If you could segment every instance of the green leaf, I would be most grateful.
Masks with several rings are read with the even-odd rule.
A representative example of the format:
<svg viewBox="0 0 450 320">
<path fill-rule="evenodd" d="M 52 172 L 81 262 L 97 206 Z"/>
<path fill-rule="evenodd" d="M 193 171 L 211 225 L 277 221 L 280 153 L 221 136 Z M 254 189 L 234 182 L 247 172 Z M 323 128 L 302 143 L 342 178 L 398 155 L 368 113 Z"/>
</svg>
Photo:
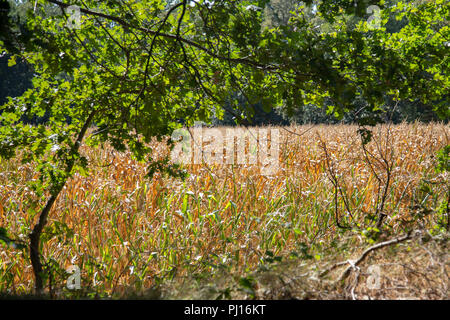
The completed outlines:
<svg viewBox="0 0 450 320">
<path fill-rule="evenodd" d="M 17 56 L 13 55 L 8 59 L 8 67 L 11 67 L 16 65 L 16 57 Z"/>
</svg>

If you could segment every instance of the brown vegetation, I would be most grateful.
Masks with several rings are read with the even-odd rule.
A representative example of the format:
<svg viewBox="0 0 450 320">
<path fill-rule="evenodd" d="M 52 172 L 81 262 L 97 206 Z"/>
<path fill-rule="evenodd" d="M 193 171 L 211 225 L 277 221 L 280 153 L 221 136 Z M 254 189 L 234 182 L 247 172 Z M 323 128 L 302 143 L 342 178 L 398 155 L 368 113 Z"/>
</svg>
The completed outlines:
<svg viewBox="0 0 450 320">
<path fill-rule="evenodd" d="M 328 289 L 325 281 L 304 291 L 298 281 L 286 283 L 293 274 L 308 273 L 308 281 L 314 281 L 310 272 L 356 255 L 373 242 L 369 227 L 373 225 L 367 218 L 375 213 L 380 181 L 386 181 L 382 165 L 367 161 L 355 126 L 328 126 L 280 128 L 280 166 L 273 176 L 262 176 L 256 165 L 191 165 L 186 167 L 190 175 L 185 181 L 159 176 L 146 180 L 145 165 L 134 161 L 128 153 L 119 154 L 107 146 L 102 151 L 84 146 L 82 151 L 93 165 L 87 176 L 77 174 L 67 183 L 53 207 L 43 237 L 47 240 L 42 249 L 50 285 L 47 289 L 52 296 L 118 296 L 143 293 L 154 286 L 168 283 L 173 292 L 165 296 L 193 297 L 179 292 L 186 282 L 196 278 L 200 284 L 215 274 L 217 282 L 226 281 L 212 295 L 222 294 L 226 297 L 238 297 L 232 293 L 239 280 L 268 268 L 264 275 L 267 279 L 278 269 L 279 280 L 270 281 L 271 288 L 262 289 L 264 280 L 255 281 L 255 296 L 262 298 L 296 297 L 301 298 L 448 298 L 448 263 L 445 249 L 448 242 L 433 239 L 423 246 L 419 243 L 436 224 L 436 216 L 428 213 L 436 210 L 448 190 L 448 173 L 435 173 L 434 156 L 438 149 L 449 143 L 449 127 L 442 124 L 405 124 L 392 127 L 389 141 L 385 141 L 387 126 L 373 128 L 374 138 L 366 147 L 374 159 L 382 152 L 390 155 L 393 165 L 383 211 L 387 215 L 378 242 L 403 234 L 403 230 L 421 228 L 423 235 L 393 249 L 385 248 L 371 254 L 362 264 L 358 282 L 353 272 L 342 287 Z M 45 197 L 39 198 L 26 183 L 38 178 L 32 164 L 23 165 L 18 161 L 2 162 L 0 166 L 0 225 L 16 238 L 26 240 L 40 207 L 44 204 Z M 33 274 L 26 252 L 2 245 L 0 249 L 0 291 L 12 294 L 26 294 L 33 290 Z M 82 288 L 81 292 L 71 292 L 65 288 L 66 268 L 74 263 L 81 268 Z M 367 267 L 376 263 L 384 270 L 381 290 L 374 292 L 366 288 Z M 330 162 L 342 188 L 336 205 L 334 187 L 327 174 L 327 161 L 320 141 L 326 144 Z M 433 190 L 425 195 L 420 186 L 424 183 L 432 184 Z M 354 229 L 347 231 L 336 226 L 336 219 Z M 155 153 L 165 153 L 165 145 L 155 143 Z M 287 261 L 278 266 L 277 260 Z"/>
</svg>

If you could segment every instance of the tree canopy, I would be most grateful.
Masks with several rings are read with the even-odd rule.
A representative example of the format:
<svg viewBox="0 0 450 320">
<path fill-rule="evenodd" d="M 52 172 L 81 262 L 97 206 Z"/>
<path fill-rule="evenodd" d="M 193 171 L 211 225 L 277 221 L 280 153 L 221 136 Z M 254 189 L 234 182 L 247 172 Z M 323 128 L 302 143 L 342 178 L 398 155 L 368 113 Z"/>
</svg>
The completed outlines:
<svg viewBox="0 0 450 320">
<path fill-rule="evenodd" d="M 140 160 L 150 153 L 144 145 L 154 136 L 163 137 L 182 124 L 189 125 L 196 120 L 209 121 L 214 113 L 222 116 L 229 101 L 236 104 L 238 99 L 229 100 L 230 92 L 237 93 L 249 104 L 244 113 L 235 115 L 243 123 L 254 111 L 252 105 L 259 103 L 266 112 L 277 106 L 291 114 L 298 107 L 312 103 L 321 106 L 326 97 L 332 101 L 328 111 L 339 116 L 350 110 L 350 102 L 359 95 L 369 103 L 370 111 L 377 111 L 385 92 L 395 98 L 442 102 L 434 107 L 444 117 L 448 116 L 448 20 L 449 7 L 445 0 L 400 2 L 389 7 L 382 1 L 375 2 L 386 10 L 379 11 L 379 26 L 373 29 L 368 26 L 365 1 L 329 1 L 321 3 L 290 1 L 293 12 L 288 20 L 272 28 L 264 27 L 268 17 L 263 13 L 274 6 L 268 1 L 71 1 L 45 0 L 28 7 L 28 19 L 15 30 L 10 20 L 8 36 L 3 39 L 3 46 L 12 53 L 11 66 L 18 55 L 32 65 L 39 76 L 33 79 L 33 88 L 4 106 L 1 120 L 3 141 L 2 154 L 10 156 L 17 147 L 31 146 L 31 157 L 36 159 L 56 145 L 48 136 L 57 136 L 58 158 L 70 157 L 74 137 L 88 119 L 100 129 L 88 140 L 95 145 L 109 139 L 119 151 L 129 147 Z M 17 122 L 24 115 L 42 115 L 47 112 L 51 120 L 44 126 L 30 127 Z M 79 26 L 69 28 L 66 20 L 73 21 L 66 8 L 77 4 L 82 12 Z M 408 23 L 396 33 L 387 33 L 384 25 L 391 19 L 407 19 Z M 347 19 L 350 14 L 360 20 L 356 25 L 350 26 Z"/>
</svg>

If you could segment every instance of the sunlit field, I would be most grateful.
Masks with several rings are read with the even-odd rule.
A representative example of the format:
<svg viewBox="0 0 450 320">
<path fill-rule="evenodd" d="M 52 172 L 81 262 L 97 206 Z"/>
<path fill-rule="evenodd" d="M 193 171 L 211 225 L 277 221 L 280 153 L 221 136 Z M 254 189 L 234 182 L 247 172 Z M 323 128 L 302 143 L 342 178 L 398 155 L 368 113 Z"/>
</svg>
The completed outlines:
<svg viewBox="0 0 450 320">
<path fill-rule="evenodd" d="M 58 296 L 78 294 L 66 289 L 67 267 L 77 265 L 81 271 L 81 292 L 92 297 L 122 296 L 132 292 L 141 292 L 168 281 L 181 283 L 185 279 L 203 278 L 211 279 L 224 272 L 242 277 L 256 271 L 269 262 L 308 258 L 315 262 L 323 258 L 315 253 L 337 241 L 353 236 L 360 241 L 370 243 L 371 219 L 377 203 L 384 196 L 385 229 L 384 236 L 394 235 L 407 229 L 414 218 L 413 207 L 436 209 L 448 189 L 448 175 L 434 171 L 437 150 L 450 143 L 450 127 L 443 124 L 404 124 L 390 126 L 384 125 L 373 128 L 373 138 L 364 151 L 355 125 L 278 127 L 280 134 L 279 164 L 272 175 L 262 175 L 260 166 L 252 164 L 193 164 L 184 166 L 189 174 L 185 181 L 158 175 L 146 179 L 146 165 L 133 160 L 129 153 L 118 153 L 108 146 L 101 150 L 83 146 L 82 151 L 93 165 L 86 175 L 77 174 L 67 183 L 51 211 L 48 225 L 43 236 L 43 260 L 46 264 L 49 293 Z M 16 161 L 0 162 L 0 224 L 13 238 L 26 240 L 46 197 L 39 198 L 25 183 L 38 178 L 32 164 L 23 165 Z M 34 279 L 27 251 L 2 244 L 0 248 L 0 292 L 15 294 L 32 293 Z M 439 219 L 434 215 L 427 215 L 420 222 L 431 230 Z M 387 189 L 384 195 L 387 176 L 383 166 L 383 156 L 392 165 Z M 155 153 L 162 155 L 168 149 L 161 143 L 155 143 Z M 421 186 L 425 182 L 433 186 L 432 192 L 425 192 Z M 335 177 L 339 183 L 338 194 L 333 183 Z"/>
</svg>

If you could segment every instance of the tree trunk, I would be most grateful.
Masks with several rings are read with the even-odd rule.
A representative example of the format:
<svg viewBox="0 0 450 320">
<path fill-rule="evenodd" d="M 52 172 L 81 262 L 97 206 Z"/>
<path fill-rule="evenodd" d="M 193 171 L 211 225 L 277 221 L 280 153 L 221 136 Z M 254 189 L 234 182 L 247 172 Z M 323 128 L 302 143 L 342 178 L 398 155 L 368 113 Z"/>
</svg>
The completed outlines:
<svg viewBox="0 0 450 320">
<path fill-rule="evenodd" d="M 30 235 L 29 234 L 30 244 L 29 248 L 30 250 L 30 257 L 33 269 L 35 280 L 35 290 L 37 295 L 41 295 L 43 292 L 43 268 L 42 264 L 40 260 L 40 237 L 42 233 L 43 229 L 47 222 L 47 219 L 49 212 L 62 188 L 60 188 L 56 194 L 51 196 L 48 201 L 46 205 L 40 213 L 38 223 L 34 227 Z"/>
<path fill-rule="evenodd" d="M 38 295 L 42 295 L 44 291 L 43 271 L 43 267 L 40 256 L 40 239 L 43 229 L 47 222 L 48 216 L 53 205 L 64 186 L 67 181 L 67 178 L 59 185 L 50 197 L 39 215 L 38 221 L 29 236 L 30 242 L 29 241 L 30 258 L 35 279 L 35 293 Z M 96 111 L 92 111 L 88 117 L 78 135 L 71 153 L 72 155 L 78 151 L 87 130 L 91 123 Z M 70 159 L 67 163 L 66 172 L 68 177 L 74 166 L 74 160 Z"/>
</svg>

